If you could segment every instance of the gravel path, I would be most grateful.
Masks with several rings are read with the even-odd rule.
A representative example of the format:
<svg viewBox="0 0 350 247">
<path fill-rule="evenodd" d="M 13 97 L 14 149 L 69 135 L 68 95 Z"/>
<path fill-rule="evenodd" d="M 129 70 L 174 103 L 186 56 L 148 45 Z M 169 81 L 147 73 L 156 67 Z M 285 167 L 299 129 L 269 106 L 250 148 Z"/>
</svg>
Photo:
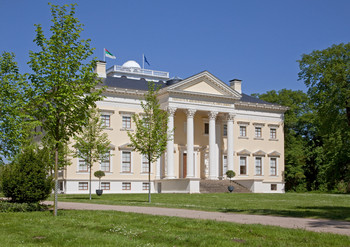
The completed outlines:
<svg viewBox="0 0 350 247">
<path fill-rule="evenodd" d="M 165 216 L 171 216 L 196 219 L 203 219 L 238 223 L 243 224 L 257 224 L 277 226 L 287 228 L 303 229 L 316 232 L 326 232 L 350 236 L 350 222 L 322 219 L 297 218 L 289 217 L 268 216 L 239 214 L 230 213 L 212 212 L 192 210 L 168 208 L 150 207 L 126 206 L 95 204 L 68 202 L 58 202 L 58 209 L 87 210 L 110 210 L 124 212 L 128 212 L 146 214 Z M 50 201 L 46 201 L 45 204 L 54 204 Z"/>
</svg>

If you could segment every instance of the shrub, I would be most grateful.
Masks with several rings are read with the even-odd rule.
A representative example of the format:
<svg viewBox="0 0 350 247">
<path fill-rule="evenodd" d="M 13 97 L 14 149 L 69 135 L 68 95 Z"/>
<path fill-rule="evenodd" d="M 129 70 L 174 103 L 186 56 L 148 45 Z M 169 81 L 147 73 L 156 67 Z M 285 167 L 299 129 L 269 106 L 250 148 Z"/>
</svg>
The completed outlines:
<svg viewBox="0 0 350 247">
<path fill-rule="evenodd" d="M 5 201 L 0 201 L 0 212 L 8 213 L 9 212 L 22 212 L 41 211 L 49 209 L 47 205 L 42 205 L 38 203 L 17 203 Z"/>
<path fill-rule="evenodd" d="M 13 162 L 5 166 L 1 175 L 1 180 L 4 196 L 10 198 L 11 202 L 26 203 L 34 203 L 46 199 L 50 194 L 53 187 L 52 177 L 48 175 L 48 161 L 43 157 L 47 157 L 42 150 L 31 146 L 26 148 L 20 153 L 18 155 Z"/>
</svg>

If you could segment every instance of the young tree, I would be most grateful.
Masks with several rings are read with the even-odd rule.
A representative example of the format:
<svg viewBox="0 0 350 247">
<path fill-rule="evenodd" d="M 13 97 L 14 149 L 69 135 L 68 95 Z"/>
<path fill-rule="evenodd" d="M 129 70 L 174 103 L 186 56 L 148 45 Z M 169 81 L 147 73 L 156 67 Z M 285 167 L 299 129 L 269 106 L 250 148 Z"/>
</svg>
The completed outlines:
<svg viewBox="0 0 350 247">
<path fill-rule="evenodd" d="M 33 119 L 28 113 L 27 107 L 31 94 L 31 90 L 27 83 L 27 74 L 21 75 L 17 66 L 17 64 L 14 60 L 14 53 L 3 52 L 0 57 L 0 137 L 0 161 L 2 156 L 9 158 L 15 157 L 23 143 L 27 143 L 30 139 L 31 132 L 37 123 Z"/>
<path fill-rule="evenodd" d="M 110 142 L 108 138 L 108 133 L 103 133 L 102 121 L 101 123 L 100 113 L 95 109 L 90 109 L 89 118 L 88 123 L 83 128 L 79 135 L 74 137 L 76 142 L 73 146 L 76 150 L 75 156 L 84 159 L 89 169 L 89 198 L 91 201 L 91 187 L 92 167 L 95 162 L 103 161 L 106 157 L 106 153 L 108 153 L 110 146 Z"/>
<path fill-rule="evenodd" d="M 324 159 L 322 163 L 321 171 L 324 182 L 327 186 L 326 189 L 333 189 L 339 183 L 346 183 L 350 186 L 350 43 L 342 44 L 332 46 L 323 50 L 316 50 L 309 54 L 304 54 L 299 62 L 300 69 L 299 76 L 299 80 L 303 80 L 308 88 L 308 94 L 316 111 L 318 129 L 318 133 L 321 138 L 324 147 L 323 154 Z"/>
<path fill-rule="evenodd" d="M 60 6 L 50 4 L 52 17 L 51 36 L 48 38 L 45 37 L 41 25 L 36 25 L 36 36 L 34 40 L 41 50 L 37 52 L 30 52 L 30 59 L 29 64 L 34 73 L 30 77 L 35 94 L 33 97 L 34 104 L 32 114 L 40 121 L 46 135 L 50 136 L 54 142 L 55 146 L 55 194 L 54 215 L 57 216 L 58 158 L 59 146 L 67 142 L 76 133 L 80 131 L 87 121 L 89 108 L 94 107 L 96 101 L 101 99 L 101 90 L 94 90 L 96 86 L 99 82 L 93 72 L 96 63 L 95 59 L 86 63 L 86 60 L 92 55 L 93 51 L 90 47 L 89 40 L 81 40 L 80 35 L 83 30 L 82 25 L 75 16 L 75 4 L 70 5 L 70 10 L 68 11 L 68 5 Z"/>
<path fill-rule="evenodd" d="M 161 155 L 165 151 L 168 138 L 167 131 L 168 113 L 160 109 L 160 105 L 157 97 L 157 93 L 160 88 L 155 88 L 154 82 L 149 82 L 148 87 L 148 92 L 149 93 L 145 94 L 144 102 L 141 102 L 143 113 L 133 115 L 132 118 L 136 126 L 136 129 L 134 133 L 128 131 L 128 135 L 131 141 L 131 144 L 134 149 L 147 157 L 148 161 L 148 165 L 149 199 L 149 204 L 151 201 L 151 186 L 150 182 L 151 168 L 151 163 L 156 161 Z"/>
</svg>

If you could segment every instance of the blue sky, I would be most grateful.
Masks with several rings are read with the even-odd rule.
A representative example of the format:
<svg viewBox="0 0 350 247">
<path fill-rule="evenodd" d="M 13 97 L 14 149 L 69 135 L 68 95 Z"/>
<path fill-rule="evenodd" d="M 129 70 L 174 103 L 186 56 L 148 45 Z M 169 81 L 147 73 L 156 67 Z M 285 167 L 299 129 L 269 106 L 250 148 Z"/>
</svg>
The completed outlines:
<svg viewBox="0 0 350 247">
<path fill-rule="evenodd" d="M 91 45 L 96 48 L 95 56 L 102 60 L 104 47 L 117 56 L 116 60 L 107 59 L 107 67 L 116 64 L 120 65 L 129 60 L 135 60 L 142 65 L 142 53 L 146 55 L 151 66 L 146 68 L 170 72 L 170 75 L 185 78 L 202 71 L 207 70 L 226 83 L 235 77 L 242 80 L 243 93 L 263 93 L 270 90 L 279 90 L 283 88 L 306 90 L 304 84 L 296 79 L 299 69 L 297 61 L 303 53 L 309 53 L 316 49 L 324 49 L 334 44 L 350 42 L 350 17 L 349 13 L 350 1 L 342 0 L 302 0 L 240 1 L 232 0 L 210 1 L 188 0 L 166 1 L 162 0 L 136 1 L 119 1 L 115 0 L 95 1 L 85 0 L 83 1 L 51 1 L 56 4 L 71 3 L 78 3 L 76 15 L 85 26 L 83 36 L 92 40 Z M 7 51 L 14 52 L 22 72 L 31 72 L 27 64 L 29 51 L 38 49 L 33 42 L 35 31 L 34 24 L 42 24 L 46 31 L 50 25 L 50 9 L 46 1 L 38 0 L 33 1 L 21 0 L 0 0 L 0 52 Z"/>
</svg>

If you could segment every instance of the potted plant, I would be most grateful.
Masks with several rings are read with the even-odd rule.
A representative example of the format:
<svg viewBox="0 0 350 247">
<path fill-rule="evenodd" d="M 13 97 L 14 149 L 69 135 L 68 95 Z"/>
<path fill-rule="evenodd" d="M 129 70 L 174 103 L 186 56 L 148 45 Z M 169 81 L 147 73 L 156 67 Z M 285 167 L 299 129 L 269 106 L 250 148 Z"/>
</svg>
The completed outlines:
<svg viewBox="0 0 350 247">
<path fill-rule="evenodd" d="M 102 195 L 103 191 L 101 188 L 101 179 L 104 175 L 105 177 L 105 175 L 104 171 L 98 170 L 100 171 L 96 171 L 94 174 L 95 177 L 99 178 L 99 188 L 100 189 L 96 190 L 96 194 L 99 196 Z"/>
<path fill-rule="evenodd" d="M 228 189 L 231 194 L 232 192 L 234 189 L 235 188 L 231 185 L 232 179 L 236 174 L 235 173 L 233 170 L 229 170 L 226 172 L 226 176 L 230 179 L 230 186 L 228 186 Z"/>
</svg>

